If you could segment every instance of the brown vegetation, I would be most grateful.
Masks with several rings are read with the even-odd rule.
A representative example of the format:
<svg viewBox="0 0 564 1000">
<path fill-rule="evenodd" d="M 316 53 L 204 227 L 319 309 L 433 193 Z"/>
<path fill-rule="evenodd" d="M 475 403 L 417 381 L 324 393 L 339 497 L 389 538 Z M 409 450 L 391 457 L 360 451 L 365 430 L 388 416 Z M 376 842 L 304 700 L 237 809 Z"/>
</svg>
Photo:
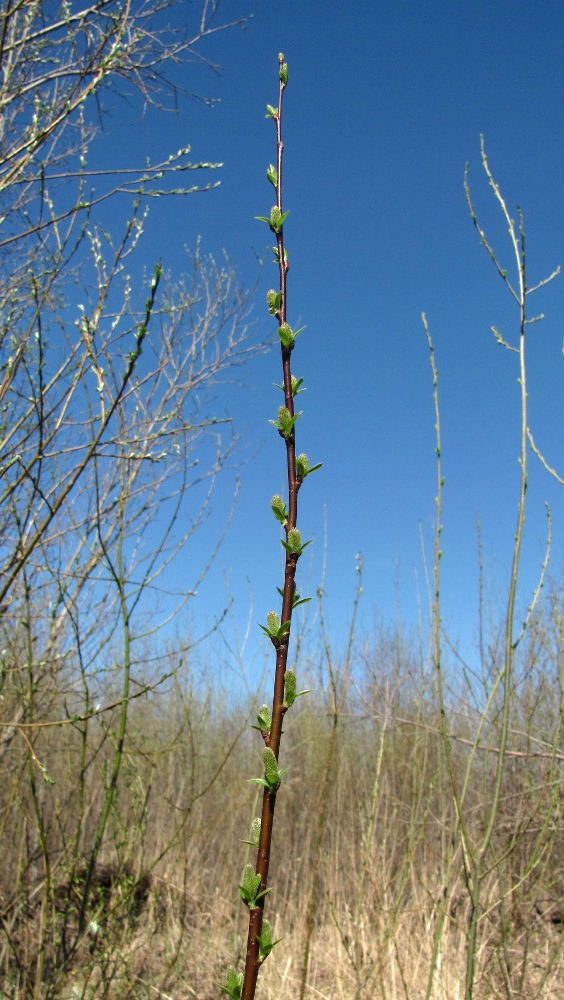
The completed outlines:
<svg viewBox="0 0 564 1000">
<path fill-rule="evenodd" d="M 78 723 L 34 731 L 35 769 L 48 761 L 48 779 L 37 777 L 33 803 L 26 740 L 5 741 L 1 761 L 2 873 L 2 989 L 6 996 L 154 996 L 213 998 L 226 965 L 240 961 L 246 910 L 233 891 L 233 875 L 245 860 L 244 840 L 256 808 L 256 792 L 245 780 L 256 771 L 256 751 L 242 711 L 209 693 L 196 694 L 187 668 L 167 690 L 139 697 L 131 706 L 118 789 L 102 850 L 94 868 L 83 933 L 78 926 L 87 868 L 74 857 L 88 858 L 93 847 L 105 776 L 112 760 L 111 717 L 90 727 L 86 758 L 82 758 Z M 309 674 L 319 693 L 305 698 L 285 726 L 287 776 L 273 841 L 271 911 L 275 935 L 284 937 L 265 966 L 260 991 L 269 998 L 294 997 L 299 987 L 318 830 L 322 843 L 305 995 L 332 997 L 454 997 L 463 995 L 470 904 L 435 702 L 435 677 L 404 633 L 383 631 L 352 647 L 342 711 L 335 726 L 332 683 L 342 685 L 346 665 L 332 656 L 329 674 L 326 643 L 302 655 L 301 675 Z M 564 836 L 560 788 L 562 757 L 558 742 L 564 678 L 560 623 L 562 601 L 554 594 L 537 614 L 517 664 L 507 763 L 484 891 L 484 916 L 478 927 L 476 997 L 558 997 L 564 985 L 561 916 L 564 905 Z M 455 662 L 446 666 L 449 732 L 457 778 L 462 784 L 471 763 L 465 806 L 471 837 L 480 837 L 495 775 L 499 715 L 486 722 Z M 64 717 L 65 693 L 50 689 L 43 719 Z M 331 741 L 337 740 L 326 801 L 322 794 Z M 82 785 L 86 807 L 77 835 L 77 789 Z M 37 983 L 37 963 L 42 949 L 42 981 Z M 487 668 L 495 671 L 495 642 Z M 473 738 L 481 721 L 480 748 Z"/>
</svg>

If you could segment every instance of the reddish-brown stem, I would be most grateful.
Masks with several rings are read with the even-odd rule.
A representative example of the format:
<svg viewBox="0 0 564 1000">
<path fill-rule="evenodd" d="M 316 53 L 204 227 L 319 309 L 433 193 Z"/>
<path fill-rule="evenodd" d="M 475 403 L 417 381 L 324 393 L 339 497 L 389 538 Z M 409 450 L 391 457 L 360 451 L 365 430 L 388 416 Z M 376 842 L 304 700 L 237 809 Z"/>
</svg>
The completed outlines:
<svg viewBox="0 0 564 1000">
<path fill-rule="evenodd" d="M 284 683 L 288 652 L 289 630 L 276 648 L 276 662 L 271 726 L 268 744 L 278 760 L 283 721 L 286 710 L 284 703 Z M 263 895 L 256 906 L 250 910 L 245 969 L 241 1000 L 254 1000 L 260 963 L 257 937 L 261 932 L 265 899 Z M 276 793 L 265 788 L 263 796 L 261 824 L 256 871 L 261 877 L 260 892 L 267 888 Z M 297 524 L 297 498 L 301 482 L 296 475 L 295 460 L 296 454 L 294 428 L 286 441 L 288 485 L 288 520 L 285 526 L 286 534 Z M 298 554 L 286 553 L 281 622 L 291 622 Z M 286 294 L 288 265 L 285 252 L 282 226 L 276 234 L 278 256 L 281 300 L 277 316 L 281 326 L 286 321 Z M 282 123 L 282 99 L 285 85 L 280 78 L 278 108 L 276 118 L 277 144 L 277 173 L 276 194 L 277 205 L 282 213 L 282 164 L 283 146 L 281 129 Z M 281 346 L 285 407 L 294 416 L 294 402 L 291 377 L 291 350 Z M 283 64 L 283 58 L 279 57 L 280 71 Z"/>
</svg>

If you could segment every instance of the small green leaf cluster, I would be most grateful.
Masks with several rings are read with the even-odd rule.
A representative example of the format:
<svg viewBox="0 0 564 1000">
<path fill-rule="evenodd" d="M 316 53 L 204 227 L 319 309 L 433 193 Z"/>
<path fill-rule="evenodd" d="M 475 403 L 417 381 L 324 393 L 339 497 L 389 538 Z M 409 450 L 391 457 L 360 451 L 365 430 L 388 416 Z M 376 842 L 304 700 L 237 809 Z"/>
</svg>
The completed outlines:
<svg viewBox="0 0 564 1000">
<path fill-rule="evenodd" d="M 287 769 L 278 770 L 278 764 L 273 750 L 269 747 L 265 747 L 262 752 L 262 758 L 264 766 L 264 777 L 249 779 L 249 781 L 263 786 L 267 788 L 269 792 L 276 792 L 280 784 L 283 775 Z"/>
<path fill-rule="evenodd" d="M 292 330 L 288 323 L 283 323 L 278 330 L 278 335 L 282 345 L 285 350 L 292 350 L 296 340 L 299 335 L 306 327 L 303 327 L 296 331 Z"/>
<path fill-rule="evenodd" d="M 301 532 L 296 527 L 288 531 L 286 542 L 282 541 L 282 545 L 289 554 L 292 555 L 301 556 L 305 548 L 310 544 L 312 540 L 302 543 L 301 536 Z"/>
<path fill-rule="evenodd" d="M 289 216 L 289 211 L 282 213 L 281 209 L 276 204 L 271 208 L 270 217 L 258 216 L 260 217 L 255 217 L 258 221 L 262 221 L 266 223 L 275 234 L 279 234 L 281 232 L 284 221 Z"/>
<path fill-rule="evenodd" d="M 305 453 L 302 453 L 296 457 L 295 465 L 296 467 L 296 475 L 298 480 L 302 481 L 311 473 L 321 468 L 323 463 L 319 463 L 310 467 L 308 458 Z"/>
<path fill-rule="evenodd" d="M 273 247 L 274 259 L 274 263 L 279 265 L 280 261 L 280 257 L 278 245 Z M 288 256 L 286 248 L 284 248 L 284 264 L 288 267 Z"/>
<path fill-rule="evenodd" d="M 153 277 L 151 281 L 151 296 L 146 300 L 145 307 L 145 317 L 134 335 L 136 343 L 135 349 L 127 354 L 126 359 L 127 363 L 126 376 L 130 374 L 141 354 L 142 350 L 143 342 L 148 332 L 148 327 L 151 317 L 157 290 L 162 274 L 162 265 L 156 264 Z"/>
<path fill-rule="evenodd" d="M 263 897 L 269 890 L 267 889 L 259 892 L 261 880 L 260 875 L 256 873 L 252 864 L 248 863 L 243 868 L 241 883 L 238 888 L 239 893 L 246 905 L 250 908 L 256 907 L 259 899 Z"/>
<path fill-rule="evenodd" d="M 282 199 L 279 150 L 277 166 L 270 164 L 266 171 L 267 181 L 275 188 L 277 204 L 271 208 L 269 216 L 255 217 L 267 225 L 275 235 L 277 244 L 273 249 L 275 262 L 280 267 L 280 291 L 270 289 L 265 296 L 269 315 L 277 319 L 285 382 L 278 387 L 284 392 L 286 404 L 278 408 L 277 419 L 269 421 L 285 440 L 294 468 L 289 467 L 289 511 L 283 497 L 277 494 L 270 499 L 271 509 L 276 519 L 286 529 L 281 542 L 287 554 L 286 567 L 287 576 L 285 591 L 277 587 L 285 611 L 291 593 L 293 610 L 311 599 L 300 597 L 295 585 L 296 562 L 310 542 L 302 542 L 301 533 L 296 527 L 296 511 L 295 496 L 304 479 L 321 464 L 310 467 L 308 457 L 302 453 L 294 459 L 294 426 L 302 412 L 293 413 L 293 399 L 304 390 L 303 379 L 290 374 L 289 359 L 297 338 L 304 328 L 294 331 L 286 321 L 285 277 L 288 270 L 288 257 L 283 238 L 283 225 L 289 214 L 282 211 Z M 296 673 L 291 670 L 284 670 L 284 698 L 281 703 L 277 691 L 272 711 L 266 703 L 260 707 L 253 728 L 261 732 L 265 745 L 262 751 L 263 776 L 249 780 L 265 789 L 263 809 L 268 807 L 269 796 L 276 795 L 286 769 L 277 767 L 281 721 L 285 713 L 305 691 L 297 691 Z M 261 864 L 268 852 L 264 834 L 258 872 L 253 864 L 247 863 L 243 869 L 239 894 L 249 908 L 254 909 L 269 889 L 261 889 L 264 870 Z M 259 626 L 279 651 L 277 669 L 287 661 L 285 656 L 291 624 L 290 620 L 282 622 L 274 610 L 266 615 L 266 625 Z M 259 921 L 260 931 L 255 935 L 259 966 L 266 959 L 276 944 L 270 923 L 259 914 L 252 918 Z M 240 1000 L 244 977 L 238 975 L 233 966 L 227 972 L 227 986 L 222 989 L 235 1000 Z M 252 822 L 250 839 L 242 841 L 250 847 L 258 848 L 261 835 L 261 821 L 257 818 Z M 281 52 L 279 58 L 280 94 L 288 83 L 288 66 Z M 268 104 L 266 117 L 276 120 L 279 142 L 281 109 Z M 255 960 L 256 950 L 247 954 Z"/>
<path fill-rule="evenodd" d="M 305 387 L 301 388 L 303 384 L 303 378 L 298 378 L 291 374 L 291 385 L 292 397 L 294 398 L 302 392 L 306 391 Z M 285 391 L 284 386 L 274 383 L 275 387 L 279 388 L 283 391 Z"/>
<path fill-rule="evenodd" d="M 258 725 L 254 725 L 251 727 L 261 732 L 270 733 L 272 722 L 271 712 L 268 705 L 264 704 L 260 709 L 257 718 Z"/>
<path fill-rule="evenodd" d="M 291 374 L 291 385 L 292 397 L 294 398 L 301 392 L 305 391 L 305 387 L 301 388 L 303 384 L 303 378 L 298 378 Z M 274 382 L 275 387 L 285 391 L 284 385 L 280 385 Z"/>
<path fill-rule="evenodd" d="M 272 940 L 273 936 L 272 928 L 269 921 L 265 918 L 263 918 L 261 933 L 257 935 L 256 939 L 259 946 L 259 961 L 262 963 L 268 956 L 277 943 L 279 943 L 281 939 L 274 941 Z"/>
<path fill-rule="evenodd" d="M 281 406 L 278 410 L 278 419 L 268 421 L 279 431 L 280 435 L 287 439 L 291 436 L 294 425 L 297 420 L 301 415 L 302 410 L 292 416 L 286 406 Z"/>
<path fill-rule="evenodd" d="M 309 597 L 304 598 L 300 598 L 300 595 L 295 588 L 292 600 L 292 610 L 306 603 L 310 602 L 313 599 Z M 283 600 L 284 594 L 282 589 L 277 587 L 278 592 Z"/>
<path fill-rule="evenodd" d="M 267 615 L 267 626 L 260 624 L 260 627 L 268 636 L 276 647 L 279 646 L 281 641 L 290 629 L 290 621 L 281 624 L 278 614 L 274 611 L 270 611 Z"/>
<path fill-rule="evenodd" d="M 229 966 L 226 973 L 226 986 L 220 985 L 220 989 L 234 1000 L 240 1000 L 241 996 L 244 978 L 243 972 L 238 974 L 234 966 Z"/>
</svg>

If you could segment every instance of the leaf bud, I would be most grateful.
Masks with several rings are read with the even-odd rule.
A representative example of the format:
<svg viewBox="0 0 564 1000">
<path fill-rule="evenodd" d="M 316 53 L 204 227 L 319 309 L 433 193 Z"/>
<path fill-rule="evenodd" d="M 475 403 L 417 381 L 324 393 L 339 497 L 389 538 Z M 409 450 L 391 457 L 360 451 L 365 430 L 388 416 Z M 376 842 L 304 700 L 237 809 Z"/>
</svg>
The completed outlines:
<svg viewBox="0 0 564 1000">
<path fill-rule="evenodd" d="M 278 229 L 282 222 L 282 213 L 279 207 L 276 205 L 271 208 L 270 221 L 271 225 L 274 229 Z"/>
</svg>

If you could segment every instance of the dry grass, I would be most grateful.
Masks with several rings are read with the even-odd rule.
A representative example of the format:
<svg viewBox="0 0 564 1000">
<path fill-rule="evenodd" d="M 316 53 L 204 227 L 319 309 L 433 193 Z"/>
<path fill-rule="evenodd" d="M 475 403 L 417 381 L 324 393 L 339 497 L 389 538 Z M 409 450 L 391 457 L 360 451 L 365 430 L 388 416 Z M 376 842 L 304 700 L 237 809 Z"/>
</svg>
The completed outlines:
<svg viewBox="0 0 564 1000">
<path fill-rule="evenodd" d="M 207 1000 L 218 996 L 226 965 L 241 963 L 246 913 L 234 883 L 251 849 L 242 844 L 256 809 L 256 791 L 247 781 L 260 767 L 256 741 L 241 710 L 212 695 L 196 694 L 186 677 L 164 692 L 132 702 L 117 796 L 96 866 L 84 935 L 77 934 L 84 867 L 89 858 L 113 747 L 112 718 L 89 723 L 86 760 L 81 764 L 80 724 L 35 731 L 33 752 L 54 783 L 43 780 L 24 740 L 14 735 L 0 755 L 3 859 L 0 881 L 3 930 L 0 987 L 5 997 L 165 997 Z M 382 634 L 357 649 L 345 706 L 339 721 L 322 850 L 306 995 L 311 997 L 451 1000 L 464 995 L 465 951 L 469 911 L 461 845 L 434 704 L 432 680 L 404 636 Z M 561 699 L 557 631 L 546 606 L 522 655 L 516 682 L 510 750 L 480 924 L 476 997 L 551 998 L 563 994 L 564 847 L 558 741 Z M 277 805 L 269 907 L 276 936 L 282 937 L 262 972 L 258 992 L 264 998 L 296 997 L 301 975 L 305 916 L 309 899 L 322 784 L 332 725 L 328 690 L 319 685 L 287 721 L 283 764 L 289 768 Z M 470 764 L 464 807 L 472 837 L 481 834 L 495 759 L 497 716 L 493 709 L 482 730 L 482 749 L 472 752 L 479 709 L 460 694 L 451 698 L 449 721 L 457 780 L 461 787 Z M 31 786 L 33 780 L 50 867 L 49 889 Z M 61 718 L 63 700 L 52 687 L 44 715 Z M 320 653 L 304 658 L 301 673 L 320 676 Z M 84 778 L 82 815 L 77 812 L 77 787 Z M 43 971 L 37 975 L 40 940 L 43 944 Z M 452 688 L 464 690 L 452 666 Z"/>
</svg>

